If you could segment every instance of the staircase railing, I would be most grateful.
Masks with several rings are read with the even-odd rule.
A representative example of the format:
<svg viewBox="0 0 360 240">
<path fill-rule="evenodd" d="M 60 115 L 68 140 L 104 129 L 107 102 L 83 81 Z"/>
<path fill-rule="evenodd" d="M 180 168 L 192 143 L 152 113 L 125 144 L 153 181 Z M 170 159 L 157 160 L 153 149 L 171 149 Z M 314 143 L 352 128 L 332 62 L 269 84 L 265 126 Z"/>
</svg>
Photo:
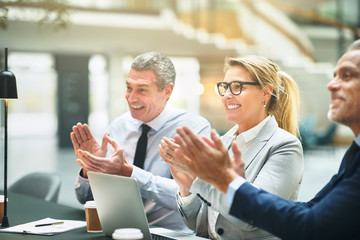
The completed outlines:
<svg viewBox="0 0 360 240">
<path fill-rule="evenodd" d="M 236 19 L 236 6 L 241 3 L 254 13 L 258 17 L 280 32 L 284 36 L 301 50 L 309 58 L 314 59 L 312 49 L 295 34 L 281 24 L 257 9 L 256 4 L 261 1 L 270 4 L 285 13 L 295 15 L 334 27 L 348 30 L 352 32 L 355 37 L 360 38 L 360 31 L 355 27 L 340 21 L 330 18 L 322 16 L 315 12 L 304 8 L 294 6 L 283 1 L 273 0 L 245 0 L 234 2 L 229 2 L 221 0 L 209 0 L 205 1 L 195 0 L 188 1 L 180 0 L 135 0 L 113 1 L 110 5 L 105 8 L 93 2 L 95 4 L 85 6 L 75 1 L 56 1 L 52 2 L 47 0 L 30 2 L 21 0 L 16 0 L 12 1 L 0 2 L 0 10 L 5 9 L 6 11 L 0 11 L 7 15 L 7 7 L 32 8 L 43 9 L 49 14 L 52 12 L 57 13 L 57 22 L 63 25 L 67 23 L 67 11 L 88 11 L 110 13 L 126 13 L 149 14 L 158 14 L 163 9 L 167 8 L 173 10 L 179 20 L 195 28 L 200 28 L 209 33 L 222 33 L 226 39 L 240 39 L 247 44 L 253 44 L 253 42 L 238 25 Z M 0 27 L 5 28 L 6 16 L 2 17 L 0 13 Z M 38 22 L 44 21 L 48 21 L 49 17 L 45 17 Z M 186 5 L 186 10 L 182 9 L 185 1 Z"/>
<path fill-rule="evenodd" d="M 355 27 L 338 20 L 327 17 L 325 17 L 319 14 L 314 11 L 299 7 L 286 3 L 283 0 L 280 4 L 280 2 L 276 0 L 261 0 L 267 2 L 271 4 L 281 10 L 289 14 L 291 14 L 299 16 L 309 20 L 312 20 L 316 22 L 335 27 L 351 31 L 353 35 L 357 38 L 360 38 L 360 31 Z"/>
</svg>

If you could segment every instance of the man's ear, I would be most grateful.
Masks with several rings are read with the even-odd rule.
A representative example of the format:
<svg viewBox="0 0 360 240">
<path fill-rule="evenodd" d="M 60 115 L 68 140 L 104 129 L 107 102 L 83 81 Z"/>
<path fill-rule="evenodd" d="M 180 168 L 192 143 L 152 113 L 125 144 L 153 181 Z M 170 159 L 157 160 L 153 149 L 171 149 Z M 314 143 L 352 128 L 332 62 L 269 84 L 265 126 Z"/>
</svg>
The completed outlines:
<svg viewBox="0 0 360 240">
<path fill-rule="evenodd" d="M 167 100 L 169 99 L 171 95 L 174 88 L 174 83 L 170 82 L 172 83 L 170 83 L 166 86 L 164 90 L 165 92 L 165 94 L 167 98 Z"/>
</svg>

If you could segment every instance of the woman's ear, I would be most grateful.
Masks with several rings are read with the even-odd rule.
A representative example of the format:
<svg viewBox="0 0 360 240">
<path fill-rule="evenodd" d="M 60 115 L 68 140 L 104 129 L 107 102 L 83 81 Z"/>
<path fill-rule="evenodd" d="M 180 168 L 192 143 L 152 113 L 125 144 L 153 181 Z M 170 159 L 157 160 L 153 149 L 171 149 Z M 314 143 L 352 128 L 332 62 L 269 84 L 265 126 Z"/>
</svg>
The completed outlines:
<svg viewBox="0 0 360 240">
<path fill-rule="evenodd" d="M 271 97 L 273 92 L 273 86 L 269 84 L 266 84 L 264 87 L 264 98 L 265 96 L 264 100 L 268 101 Z"/>
</svg>

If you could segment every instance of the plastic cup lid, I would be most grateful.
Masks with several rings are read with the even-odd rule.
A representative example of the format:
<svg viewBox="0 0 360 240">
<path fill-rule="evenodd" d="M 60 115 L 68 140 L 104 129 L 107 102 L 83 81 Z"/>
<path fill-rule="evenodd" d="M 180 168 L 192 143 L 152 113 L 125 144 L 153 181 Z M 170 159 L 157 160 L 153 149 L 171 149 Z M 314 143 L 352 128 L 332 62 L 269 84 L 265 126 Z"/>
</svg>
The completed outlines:
<svg viewBox="0 0 360 240">
<path fill-rule="evenodd" d="M 116 229 L 112 235 L 113 239 L 119 240 L 122 239 L 141 239 L 143 238 L 143 234 L 140 229 L 134 228 L 119 228 L 121 229 Z"/>
<path fill-rule="evenodd" d="M 85 208 L 96 208 L 96 206 L 95 201 L 87 201 L 84 205 Z"/>
</svg>

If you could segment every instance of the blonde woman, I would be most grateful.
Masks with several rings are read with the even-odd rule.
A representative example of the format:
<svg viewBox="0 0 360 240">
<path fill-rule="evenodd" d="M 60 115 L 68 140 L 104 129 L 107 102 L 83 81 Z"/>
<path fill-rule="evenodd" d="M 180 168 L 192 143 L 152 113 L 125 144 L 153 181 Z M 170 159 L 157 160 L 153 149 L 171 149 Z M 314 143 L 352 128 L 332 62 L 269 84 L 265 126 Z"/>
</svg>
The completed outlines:
<svg viewBox="0 0 360 240">
<path fill-rule="evenodd" d="M 231 143 L 235 141 L 245 163 L 245 174 L 247 181 L 257 187 L 291 200 L 296 200 L 298 195 L 303 173 L 303 153 L 301 144 L 297 137 L 298 133 L 298 120 L 299 98 L 298 88 L 293 79 L 281 71 L 275 62 L 265 57 L 251 55 L 237 58 L 226 58 L 225 63 L 225 76 L 224 81 L 217 84 L 218 92 L 222 99 L 226 114 L 228 120 L 237 124 L 221 138 L 224 145 L 229 149 L 228 153 L 232 159 L 233 153 L 230 149 Z M 173 176 L 179 186 L 177 197 L 178 208 L 186 225 L 195 231 L 196 235 L 213 239 L 278 239 L 266 231 L 255 227 L 229 215 L 229 209 L 225 202 L 225 196 L 218 191 L 212 186 L 198 179 L 184 164 L 184 158 L 188 161 L 199 156 L 192 156 L 184 147 L 180 149 L 179 144 L 190 130 L 184 127 L 178 129 L 179 136 L 175 136 L 175 140 L 164 138 L 160 146 L 160 153 L 164 160 L 170 165 Z M 205 156 L 208 148 L 201 152 Z M 203 137 L 202 141 L 211 142 Z M 234 168 L 238 167 L 234 163 Z"/>
</svg>

